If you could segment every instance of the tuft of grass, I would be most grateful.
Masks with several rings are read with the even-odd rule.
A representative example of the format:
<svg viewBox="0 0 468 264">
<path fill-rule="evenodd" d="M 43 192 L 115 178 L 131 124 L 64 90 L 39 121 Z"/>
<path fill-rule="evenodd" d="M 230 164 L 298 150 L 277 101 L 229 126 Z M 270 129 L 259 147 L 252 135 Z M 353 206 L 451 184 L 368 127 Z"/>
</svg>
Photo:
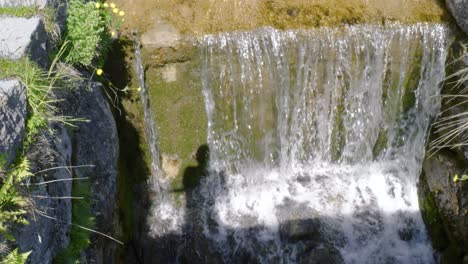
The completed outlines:
<svg viewBox="0 0 468 264">
<path fill-rule="evenodd" d="M 21 6 L 19 7 L 0 7 L 0 15 L 12 16 L 21 17 L 31 17 L 39 13 L 39 9 L 37 6 L 29 7 L 25 6 Z"/>
<path fill-rule="evenodd" d="M 449 107 L 440 113 L 437 121 L 433 124 L 434 134 L 440 135 L 429 144 L 429 152 L 432 155 L 444 148 L 448 148 L 456 150 L 464 146 L 468 146 L 468 67 L 464 67 L 447 76 L 446 80 L 452 87 L 449 89 L 447 94 L 442 95 L 443 102 Z M 468 55 L 468 43 L 461 45 L 462 51 L 462 55 L 452 63 L 455 63 L 467 57 Z"/>
</svg>

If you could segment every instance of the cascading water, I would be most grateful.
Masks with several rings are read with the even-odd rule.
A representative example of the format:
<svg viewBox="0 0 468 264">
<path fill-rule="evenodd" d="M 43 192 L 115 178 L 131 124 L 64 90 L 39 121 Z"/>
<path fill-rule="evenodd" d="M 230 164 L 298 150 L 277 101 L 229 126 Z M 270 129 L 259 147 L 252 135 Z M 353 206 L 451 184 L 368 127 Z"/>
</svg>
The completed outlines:
<svg viewBox="0 0 468 264">
<path fill-rule="evenodd" d="M 151 174 L 148 181 L 149 190 L 153 199 L 148 220 L 152 233 L 160 233 L 175 229 L 179 227 L 183 216 L 183 212 L 177 212 L 172 200 L 168 194 L 169 190 L 168 186 L 170 182 L 164 181 L 160 165 L 159 154 L 157 142 L 157 135 L 155 127 L 154 119 L 150 104 L 148 93 L 145 81 L 145 74 L 142 60 L 141 43 L 136 39 L 134 40 L 135 56 L 135 72 L 138 79 L 138 83 L 140 87 L 140 93 L 144 114 L 145 135 L 150 152 L 152 161 L 151 166 Z"/>
<path fill-rule="evenodd" d="M 408 26 L 397 25 L 381 26 L 353 26 L 337 29 L 282 31 L 266 28 L 248 32 L 236 32 L 203 37 L 199 43 L 202 81 L 208 119 L 208 140 L 210 151 L 210 172 L 187 198 L 186 239 L 185 248 L 194 247 L 199 255 L 218 254 L 218 261 L 243 263 L 434 263 L 433 251 L 419 211 L 417 187 L 429 121 L 439 110 L 439 84 L 443 79 L 449 32 L 444 26 L 435 24 L 418 24 Z"/>
<path fill-rule="evenodd" d="M 155 131 L 154 119 L 151 111 L 149 99 L 147 90 L 145 82 L 145 75 L 141 55 L 141 43 L 136 39 L 134 40 L 135 56 L 135 71 L 138 81 L 140 88 L 140 94 L 144 113 L 145 133 L 152 159 L 151 167 L 152 173 L 157 173 L 160 171 L 159 156 L 159 152 L 157 148 L 157 135 Z"/>
</svg>

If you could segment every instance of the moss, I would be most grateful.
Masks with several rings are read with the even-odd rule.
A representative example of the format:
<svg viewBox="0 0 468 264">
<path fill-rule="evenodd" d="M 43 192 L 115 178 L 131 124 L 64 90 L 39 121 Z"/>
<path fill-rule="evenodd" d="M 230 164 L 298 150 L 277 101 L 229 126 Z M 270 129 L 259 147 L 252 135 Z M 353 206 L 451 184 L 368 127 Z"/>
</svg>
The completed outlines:
<svg viewBox="0 0 468 264">
<path fill-rule="evenodd" d="M 198 148 L 206 143 L 207 135 L 207 122 L 203 96 L 201 91 L 202 87 L 199 74 L 199 62 L 196 55 L 192 54 L 194 59 L 187 62 L 168 65 L 164 67 L 150 67 L 146 73 L 151 105 L 158 129 L 159 146 L 161 155 L 171 157 L 175 157 L 178 161 L 178 172 L 172 180 L 172 187 L 175 191 L 184 189 L 183 178 L 184 171 L 189 167 L 198 165 L 195 156 Z"/>
<path fill-rule="evenodd" d="M 340 159 L 346 143 L 345 133 L 345 129 L 343 117 L 345 113 L 344 96 L 342 90 L 339 96 L 337 105 L 334 111 L 334 119 L 332 132 L 331 139 L 331 160 L 336 161 Z"/>
<path fill-rule="evenodd" d="M 76 226 L 77 225 L 92 229 L 94 226 L 94 219 L 91 213 L 91 190 L 89 182 L 81 181 L 73 181 L 72 196 L 77 197 L 83 197 L 83 199 L 75 199 L 72 203 L 72 223 L 75 225 L 71 228 L 70 241 L 68 247 L 56 256 L 55 263 L 59 264 L 64 263 L 75 263 L 80 257 L 81 252 L 90 245 L 89 235 L 90 237 L 90 231 L 85 230 Z"/>
<path fill-rule="evenodd" d="M 145 181 L 150 174 L 151 158 L 144 132 L 143 111 L 139 93 L 135 89 L 139 86 L 131 68 L 133 55 L 132 42 L 126 39 L 120 39 L 114 43 L 108 58 L 104 67 L 104 72 L 110 73 L 106 89 L 123 90 L 127 87 L 128 93 L 119 93 L 120 99 L 119 110 L 114 109 L 116 121 L 119 133 L 119 155 L 118 168 L 117 193 L 119 208 L 119 216 L 123 234 L 122 238 L 124 242 L 130 241 L 134 235 L 134 202 L 136 199 L 134 192 L 134 187 L 140 183 Z"/>
<path fill-rule="evenodd" d="M 402 107 L 404 112 L 406 112 L 414 106 L 416 101 L 415 92 L 418 88 L 421 76 L 421 66 L 423 55 L 423 47 L 418 46 L 411 56 L 410 55 L 411 60 L 409 64 L 409 69 L 408 73 L 405 77 L 404 84 L 404 89 L 402 101 Z"/>
<path fill-rule="evenodd" d="M 120 7 L 129 14 L 126 18 L 125 25 L 130 31 L 136 28 L 143 32 L 152 27 L 155 21 L 162 19 L 174 25 L 181 33 L 198 35 L 237 30 L 246 30 L 266 26 L 273 26 L 281 28 L 306 28 L 322 26 L 336 26 L 348 24 L 365 23 L 381 24 L 390 21 L 397 21 L 405 23 L 449 21 L 451 19 L 446 10 L 442 1 L 438 0 L 421 0 L 417 1 L 395 0 L 266 0 L 238 0 L 234 1 L 190 0 L 136 0 L 132 1 L 116 0 Z"/>
<path fill-rule="evenodd" d="M 428 230 L 430 237 L 431 237 L 434 248 L 438 250 L 442 250 L 448 247 L 449 241 L 443 225 L 443 216 L 438 207 L 436 197 L 436 193 L 430 191 L 427 185 L 426 177 L 423 171 L 419 180 L 422 187 L 420 191 L 423 195 L 419 195 L 422 199 L 420 202 L 421 213 Z"/>
<path fill-rule="evenodd" d="M 387 131 L 386 129 L 381 129 L 379 132 L 378 137 L 374 145 L 373 150 L 373 155 L 374 159 L 378 157 L 387 147 L 388 138 Z"/>
</svg>

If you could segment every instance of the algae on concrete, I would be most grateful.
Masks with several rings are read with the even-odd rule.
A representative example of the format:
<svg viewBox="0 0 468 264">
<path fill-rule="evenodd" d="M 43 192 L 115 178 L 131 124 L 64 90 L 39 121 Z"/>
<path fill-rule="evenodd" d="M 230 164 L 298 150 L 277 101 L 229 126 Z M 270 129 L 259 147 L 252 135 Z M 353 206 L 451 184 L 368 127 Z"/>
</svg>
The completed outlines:
<svg viewBox="0 0 468 264">
<path fill-rule="evenodd" d="M 202 35 L 210 33 L 252 29 L 264 26 L 272 26 L 283 29 L 298 28 L 306 28 L 324 26 L 337 26 L 346 24 L 367 23 L 380 24 L 389 21 L 398 21 L 404 23 L 449 21 L 451 19 L 442 0 L 421 0 L 417 1 L 397 0 L 390 1 L 386 0 L 232 0 L 224 1 L 202 0 L 115 0 L 119 7 L 127 13 L 124 27 L 130 30 L 137 30 L 144 32 L 152 28 L 162 21 L 174 25 L 180 33 L 191 35 Z"/>
<path fill-rule="evenodd" d="M 199 61 L 194 53 L 193 59 L 189 61 L 178 63 L 168 64 L 162 67 L 148 67 L 146 73 L 147 78 L 146 80 L 152 108 L 155 116 L 159 141 L 159 148 L 161 156 L 162 168 L 171 181 L 173 190 L 184 190 L 183 181 L 184 171 L 189 167 L 197 165 L 196 154 L 198 148 L 206 144 L 207 138 L 207 123 L 201 80 L 199 74 Z"/>
</svg>

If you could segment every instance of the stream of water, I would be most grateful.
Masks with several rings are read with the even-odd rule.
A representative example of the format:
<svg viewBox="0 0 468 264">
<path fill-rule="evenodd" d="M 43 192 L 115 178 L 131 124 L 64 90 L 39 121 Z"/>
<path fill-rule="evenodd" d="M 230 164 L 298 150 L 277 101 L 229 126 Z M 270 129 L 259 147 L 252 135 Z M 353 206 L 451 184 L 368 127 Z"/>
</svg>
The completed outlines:
<svg viewBox="0 0 468 264">
<path fill-rule="evenodd" d="M 217 254 L 224 263 L 432 263 L 436 260 L 419 211 L 417 188 L 430 119 L 439 111 L 439 85 L 443 79 L 449 34 L 447 27 L 437 24 L 375 26 L 365 25 L 333 29 L 327 28 L 308 30 L 281 31 L 270 28 L 205 36 L 199 42 L 202 81 L 208 122 L 208 140 L 210 151 L 210 172 L 187 198 L 185 223 L 173 226 L 186 237 L 198 237 L 192 245 L 201 254 Z"/>
</svg>

